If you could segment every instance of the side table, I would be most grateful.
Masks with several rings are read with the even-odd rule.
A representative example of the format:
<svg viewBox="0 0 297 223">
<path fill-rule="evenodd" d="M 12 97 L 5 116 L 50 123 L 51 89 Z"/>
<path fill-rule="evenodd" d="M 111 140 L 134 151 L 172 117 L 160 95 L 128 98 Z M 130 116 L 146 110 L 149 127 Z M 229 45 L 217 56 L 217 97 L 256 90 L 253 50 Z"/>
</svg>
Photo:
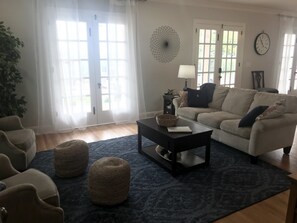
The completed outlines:
<svg viewBox="0 0 297 223">
<path fill-rule="evenodd" d="M 289 197 L 288 206 L 286 218 L 286 223 L 293 223 L 297 222 L 297 174 L 295 173 L 296 174 L 291 174 L 288 176 L 290 179 L 292 184 L 291 185 L 290 189 L 290 193 Z"/>
</svg>

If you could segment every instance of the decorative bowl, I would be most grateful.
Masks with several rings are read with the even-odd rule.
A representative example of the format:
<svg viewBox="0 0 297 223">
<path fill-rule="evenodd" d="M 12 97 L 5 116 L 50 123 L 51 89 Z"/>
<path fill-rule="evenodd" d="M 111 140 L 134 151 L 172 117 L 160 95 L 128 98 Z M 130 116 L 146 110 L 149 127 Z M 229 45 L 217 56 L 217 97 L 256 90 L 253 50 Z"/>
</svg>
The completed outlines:
<svg viewBox="0 0 297 223">
<path fill-rule="evenodd" d="M 178 117 L 174 115 L 168 114 L 164 114 L 156 116 L 156 121 L 159 126 L 168 127 L 172 127 L 176 126 L 178 119 Z"/>
</svg>

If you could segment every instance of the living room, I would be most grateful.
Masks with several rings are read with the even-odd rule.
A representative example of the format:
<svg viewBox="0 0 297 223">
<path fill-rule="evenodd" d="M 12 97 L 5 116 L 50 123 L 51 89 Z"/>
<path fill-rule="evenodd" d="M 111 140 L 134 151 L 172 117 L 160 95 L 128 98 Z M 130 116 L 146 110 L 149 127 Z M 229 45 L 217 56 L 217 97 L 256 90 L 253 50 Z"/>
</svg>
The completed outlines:
<svg viewBox="0 0 297 223">
<path fill-rule="evenodd" d="M 236 81 L 236 87 L 252 89 L 252 80 L 251 71 L 262 69 L 265 73 L 265 86 L 277 88 L 278 78 L 274 61 L 278 61 L 276 57 L 279 48 L 279 37 L 280 15 L 297 16 L 297 6 L 282 3 L 280 9 L 272 5 L 240 4 L 241 1 L 199 1 L 189 0 L 185 1 L 157 0 L 149 0 L 137 2 L 137 15 L 138 53 L 143 81 L 139 87 L 143 89 L 140 116 L 145 117 L 152 117 L 163 112 L 163 94 L 172 88 L 177 92 L 184 87 L 184 79 L 178 78 L 179 66 L 183 64 L 195 64 L 194 40 L 195 34 L 195 22 L 207 21 L 211 23 L 234 24 L 240 24 L 243 29 L 242 48 L 240 60 L 240 76 Z M 24 95 L 27 101 L 26 106 L 27 110 L 22 121 L 24 126 L 37 130 L 40 120 L 38 120 L 40 107 L 39 101 L 39 72 L 36 66 L 36 43 L 39 39 L 36 35 L 36 20 L 35 1 L 0 0 L 0 21 L 4 21 L 5 25 L 10 27 L 12 32 L 23 41 L 25 46 L 21 50 L 21 58 L 19 66 L 24 82 L 18 86 L 18 95 Z M 152 53 L 151 40 L 154 31 L 163 26 L 169 26 L 177 33 L 180 42 L 179 49 L 175 57 L 169 62 L 164 63 L 157 60 Z M 283 158 L 282 153 L 278 151 L 267 155 L 262 158 L 279 167 L 283 167 L 291 173 L 294 168 L 294 159 L 295 153 L 293 149 L 289 158 Z M 266 55 L 259 55 L 255 52 L 254 43 L 256 36 L 263 32 L 269 34 L 270 42 L 270 47 Z M 136 125 L 132 126 L 127 125 L 127 132 L 137 133 Z M 97 120 L 90 125 L 109 124 L 111 121 Z M 96 128 L 100 131 L 111 131 L 112 127 L 108 125 Z M 189 80 L 189 86 L 195 89 L 196 85 L 194 80 Z M 113 137 L 122 135 L 122 133 L 109 133 Z M 55 134 L 59 138 L 64 136 L 53 132 L 47 131 Z M 267 206 L 261 204 L 264 213 Z M 275 201 L 271 201 L 268 206 L 273 205 Z M 235 221 L 243 220 L 239 216 Z M 285 210 L 281 208 L 282 215 Z M 279 202 L 278 198 L 274 198 Z"/>
</svg>

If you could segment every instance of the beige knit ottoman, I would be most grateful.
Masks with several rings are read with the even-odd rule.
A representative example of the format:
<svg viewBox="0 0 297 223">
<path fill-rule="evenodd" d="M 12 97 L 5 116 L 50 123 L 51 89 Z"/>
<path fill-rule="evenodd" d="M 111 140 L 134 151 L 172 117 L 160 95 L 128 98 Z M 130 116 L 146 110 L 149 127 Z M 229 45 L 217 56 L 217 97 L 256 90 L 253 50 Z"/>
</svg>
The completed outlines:
<svg viewBox="0 0 297 223">
<path fill-rule="evenodd" d="M 130 183 L 130 167 L 128 162 L 120 158 L 114 157 L 104 157 L 94 162 L 90 168 L 88 176 L 88 188 L 91 201 L 96 204 L 103 205 L 114 205 L 119 204 L 126 200 L 128 196 L 129 189 Z"/>
<path fill-rule="evenodd" d="M 81 175 L 84 173 L 86 168 L 88 164 L 89 156 L 89 150 L 88 145 L 85 141 L 81 140 L 71 140 L 58 145 L 54 150 L 54 160 L 55 174 L 60 177 L 73 177 Z"/>
</svg>

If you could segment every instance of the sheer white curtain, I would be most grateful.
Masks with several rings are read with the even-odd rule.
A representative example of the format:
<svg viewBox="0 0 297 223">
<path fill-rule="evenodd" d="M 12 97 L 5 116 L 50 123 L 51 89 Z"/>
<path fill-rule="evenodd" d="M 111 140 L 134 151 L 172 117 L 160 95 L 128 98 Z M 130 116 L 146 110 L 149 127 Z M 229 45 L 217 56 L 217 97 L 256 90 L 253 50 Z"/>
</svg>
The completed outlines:
<svg viewBox="0 0 297 223">
<path fill-rule="evenodd" d="M 280 17 L 279 42 L 278 43 L 277 56 L 275 66 L 276 80 L 276 84 L 280 93 L 287 94 L 289 89 L 292 72 L 292 64 L 294 52 L 294 48 L 296 36 L 294 35 L 294 31 L 297 27 L 297 19 L 293 17 L 281 16 Z"/>
<path fill-rule="evenodd" d="M 137 44 L 137 26 L 136 22 L 137 12 L 137 4 L 135 0 L 128 0 L 124 1 L 112 0 L 108 1 L 104 0 L 87 1 L 73 0 L 35 0 L 36 10 L 36 67 L 38 74 L 38 116 L 39 132 L 54 132 L 87 126 L 90 114 L 93 116 L 90 101 L 99 95 L 90 96 L 93 90 L 91 90 L 94 78 L 90 76 L 91 65 L 96 66 L 97 61 L 89 63 L 91 59 L 87 50 L 98 47 L 98 44 L 93 43 L 99 40 L 90 40 L 91 37 L 87 37 L 89 30 L 90 20 L 97 14 L 106 16 L 111 24 L 115 21 L 125 26 L 125 45 L 124 49 L 125 59 L 125 67 L 111 67 L 111 63 L 107 62 L 109 65 L 108 72 L 111 70 L 117 70 L 117 74 L 109 79 L 109 103 L 114 123 L 133 122 L 139 118 L 139 111 L 145 112 L 143 92 L 142 91 L 142 77 Z M 87 44 L 86 50 L 81 50 L 82 44 Z M 82 22 L 81 17 L 87 18 L 88 22 Z M 69 31 L 64 33 L 64 29 Z M 101 51 L 98 49 L 93 51 Z"/>
<path fill-rule="evenodd" d="M 38 107 L 38 129 L 40 133 L 45 132 L 52 132 L 71 129 L 77 127 L 86 126 L 87 112 L 80 108 L 73 110 L 71 95 L 74 93 L 66 87 L 72 84 L 72 83 L 65 84 L 66 78 L 62 78 L 65 73 L 63 73 L 61 62 L 59 60 L 61 52 L 58 51 L 57 30 L 57 22 L 62 14 L 66 16 L 65 10 L 66 6 L 69 10 L 67 12 L 73 21 L 78 21 L 78 1 L 73 1 L 37 0 L 35 1 L 36 17 L 36 39 L 37 43 L 36 50 L 36 66 L 38 74 L 38 99 L 37 103 Z M 78 89 L 71 89 L 74 91 Z"/>
<path fill-rule="evenodd" d="M 120 23 L 124 24 L 125 30 L 125 37 L 126 45 L 125 49 L 126 57 L 126 67 L 125 71 L 119 70 L 118 76 L 123 76 L 123 80 L 115 79 L 111 82 L 111 86 L 118 86 L 111 89 L 111 109 L 114 122 L 118 123 L 127 122 L 134 122 L 139 119 L 139 112 L 145 110 L 144 105 L 144 98 L 143 94 L 141 65 L 140 60 L 137 35 L 137 4 L 142 4 L 135 0 L 130 0 L 120 1 L 114 0 L 116 1 L 110 1 L 110 12 L 108 19 L 112 21 L 116 18 L 120 20 Z"/>
</svg>

